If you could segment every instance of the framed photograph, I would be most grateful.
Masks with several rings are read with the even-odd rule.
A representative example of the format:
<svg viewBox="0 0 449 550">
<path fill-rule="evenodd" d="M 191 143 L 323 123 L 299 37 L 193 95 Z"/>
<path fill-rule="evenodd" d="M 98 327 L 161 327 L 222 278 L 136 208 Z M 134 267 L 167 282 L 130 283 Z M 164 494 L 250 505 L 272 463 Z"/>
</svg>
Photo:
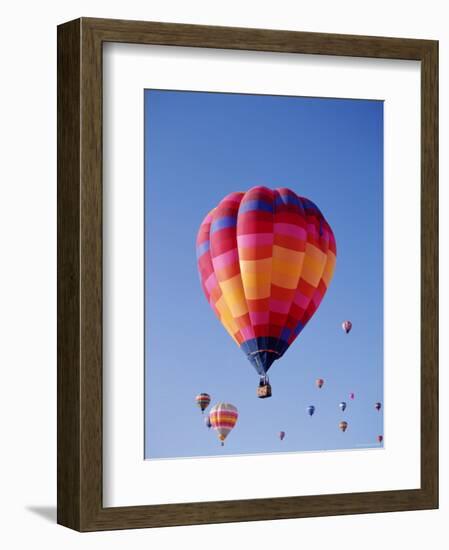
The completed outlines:
<svg viewBox="0 0 449 550">
<path fill-rule="evenodd" d="M 438 45 L 436 41 L 82 18 L 58 26 L 58 523 L 82 531 L 260 520 L 438 508 Z"/>
</svg>

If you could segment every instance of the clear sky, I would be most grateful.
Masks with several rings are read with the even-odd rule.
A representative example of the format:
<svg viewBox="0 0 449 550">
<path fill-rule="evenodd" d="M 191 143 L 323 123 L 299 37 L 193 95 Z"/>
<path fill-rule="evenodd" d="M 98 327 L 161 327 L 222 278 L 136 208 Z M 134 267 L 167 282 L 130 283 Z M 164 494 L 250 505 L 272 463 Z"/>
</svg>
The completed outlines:
<svg viewBox="0 0 449 550">
<path fill-rule="evenodd" d="M 383 103 L 379 101 L 145 90 L 145 309 L 146 313 L 145 458 L 157 458 L 289 452 L 378 447 L 377 436 L 383 432 L 383 410 L 375 412 L 375 401 L 383 401 Z M 245 191 L 256 185 L 287 187 L 316 203 L 333 229 L 337 244 L 337 260 L 334 278 L 317 312 L 283 357 L 272 365 L 269 374 L 274 396 L 267 399 L 257 399 L 258 374 L 212 312 L 202 292 L 197 271 L 195 245 L 197 231 L 203 218 L 228 192 Z M 213 430 L 208 430 L 194 398 L 201 391 L 212 395 L 211 406 L 218 401 L 230 402 L 238 408 L 239 420 L 222 448 Z M 349 336 L 344 333 L 340 324 L 347 318 L 354 324 Z M 340 419 L 350 424 L 344 435 L 338 428 Z M 315 415 L 309 418 L 305 409 L 312 403 L 316 408 Z M 317 377 L 326 381 L 321 391 L 315 387 Z M 342 399 L 349 405 L 343 414 L 338 406 Z M 279 430 L 287 432 L 283 442 L 278 439 Z M 349 400 L 349 392 L 355 392 L 355 400 Z"/>
</svg>

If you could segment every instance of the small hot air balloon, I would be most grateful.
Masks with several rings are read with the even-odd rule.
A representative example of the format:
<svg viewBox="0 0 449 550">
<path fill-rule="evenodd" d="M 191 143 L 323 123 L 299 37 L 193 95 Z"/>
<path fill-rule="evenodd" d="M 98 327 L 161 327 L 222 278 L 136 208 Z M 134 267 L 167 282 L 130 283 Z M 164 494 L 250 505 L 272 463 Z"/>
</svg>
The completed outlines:
<svg viewBox="0 0 449 550">
<path fill-rule="evenodd" d="M 218 402 L 211 410 L 209 414 L 211 425 L 217 432 L 222 446 L 224 445 L 224 441 L 237 422 L 238 416 L 238 410 L 233 404 L 228 403 Z"/>
<path fill-rule="evenodd" d="M 205 393 L 200 393 L 200 394 L 196 396 L 196 402 L 197 404 L 200 408 L 203 413 L 206 408 L 207 408 L 211 400 L 211 398 L 209 394 Z"/>
<path fill-rule="evenodd" d="M 376 402 L 375 407 L 378 412 L 381 408 L 381 404 L 380 402 Z"/>
<path fill-rule="evenodd" d="M 212 424 L 211 426 L 210 416 L 211 415 L 207 414 L 204 419 L 205 425 L 208 427 L 206 428 L 211 428 Z"/>
<path fill-rule="evenodd" d="M 378 443 L 382 443 L 383 439 L 383 436 L 382 435 L 378 435 L 377 438 Z"/>
<path fill-rule="evenodd" d="M 342 327 L 346 334 L 347 334 L 351 331 L 352 327 L 352 325 L 351 321 L 347 320 L 346 320 L 342 322 Z"/>
<path fill-rule="evenodd" d="M 320 390 L 324 384 L 324 380 L 320 378 L 319 377 L 316 381 L 316 385 Z"/>
<path fill-rule="evenodd" d="M 280 431 L 279 433 L 279 437 L 281 441 L 285 438 L 285 433 L 284 431 Z"/>
<path fill-rule="evenodd" d="M 346 421 L 342 421 L 339 423 L 339 427 L 342 432 L 345 432 L 348 426 L 348 423 Z"/>
<path fill-rule="evenodd" d="M 332 229 L 316 205 L 311 201 L 286 188 L 271 189 L 257 185 L 246 192 L 233 192 L 225 197 L 206 215 L 199 228 L 196 244 L 197 262 L 202 288 L 208 303 L 234 341 L 244 353 L 262 380 L 256 394 L 263 399 L 272 395 L 265 378 L 273 363 L 281 358 L 314 315 L 329 287 L 336 263 L 336 242 Z"/>
<path fill-rule="evenodd" d="M 346 409 L 347 405 L 347 403 L 345 402 L 340 402 L 339 407 L 342 412 Z"/>
<path fill-rule="evenodd" d="M 350 399 L 353 400 L 355 399 L 355 395 L 352 391 L 349 395 Z"/>
<path fill-rule="evenodd" d="M 315 411 L 315 406 L 311 405 L 310 404 L 307 408 L 307 413 L 308 411 L 309 416 L 313 416 L 313 415 Z"/>
</svg>

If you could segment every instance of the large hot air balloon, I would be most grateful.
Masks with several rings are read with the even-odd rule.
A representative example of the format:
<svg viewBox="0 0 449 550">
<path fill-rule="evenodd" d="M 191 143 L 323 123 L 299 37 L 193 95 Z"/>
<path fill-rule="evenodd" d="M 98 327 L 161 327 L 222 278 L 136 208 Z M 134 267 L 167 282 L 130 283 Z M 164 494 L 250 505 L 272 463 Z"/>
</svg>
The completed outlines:
<svg viewBox="0 0 449 550">
<path fill-rule="evenodd" d="M 316 380 L 316 385 L 320 390 L 324 384 L 324 380 L 320 378 Z"/>
<path fill-rule="evenodd" d="M 279 433 L 279 437 L 281 441 L 285 438 L 285 431 L 280 431 Z"/>
<path fill-rule="evenodd" d="M 351 321 L 347 320 L 346 320 L 342 322 L 342 327 L 346 334 L 347 334 L 351 331 L 352 327 L 352 325 Z"/>
<path fill-rule="evenodd" d="M 315 407 L 313 405 L 309 405 L 307 408 L 307 411 L 310 416 L 314 416 L 313 415 L 315 411 Z"/>
<path fill-rule="evenodd" d="M 339 429 L 343 432 L 345 432 L 348 426 L 348 423 L 345 421 L 341 421 L 339 424 Z"/>
<path fill-rule="evenodd" d="M 234 404 L 219 402 L 210 411 L 209 415 L 211 426 L 217 431 L 219 440 L 221 441 L 221 445 L 224 445 L 224 440 L 236 424 L 238 417 L 238 411 Z"/>
<path fill-rule="evenodd" d="M 339 407 L 342 412 L 344 412 L 347 406 L 347 403 L 345 402 L 340 402 Z"/>
<path fill-rule="evenodd" d="M 381 404 L 380 402 L 376 402 L 375 407 L 378 412 L 381 408 Z"/>
<path fill-rule="evenodd" d="M 383 436 L 382 435 L 378 435 L 377 438 L 378 443 L 382 443 L 383 439 Z"/>
<path fill-rule="evenodd" d="M 209 394 L 205 393 L 200 393 L 200 394 L 196 396 L 196 402 L 197 404 L 200 408 L 203 413 L 206 408 L 207 408 L 211 400 L 211 398 Z"/>
<path fill-rule="evenodd" d="M 272 190 L 265 187 L 255 187 L 246 192 L 234 192 L 225 197 L 203 220 L 197 236 L 197 261 L 202 287 L 208 302 L 227 331 L 242 350 L 261 377 L 262 386 L 267 384 L 265 377 L 273 362 L 281 357 L 300 333 L 316 311 L 331 281 L 336 261 L 336 242 L 331 228 L 315 204 L 285 188 Z M 258 396 L 267 397 L 262 392 L 258 391 Z"/>
</svg>

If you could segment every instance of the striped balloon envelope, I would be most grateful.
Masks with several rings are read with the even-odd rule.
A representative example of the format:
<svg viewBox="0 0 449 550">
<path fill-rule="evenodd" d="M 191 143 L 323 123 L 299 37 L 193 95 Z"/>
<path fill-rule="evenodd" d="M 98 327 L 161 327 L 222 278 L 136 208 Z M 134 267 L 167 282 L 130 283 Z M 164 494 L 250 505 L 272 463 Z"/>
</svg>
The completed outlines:
<svg viewBox="0 0 449 550">
<path fill-rule="evenodd" d="M 336 263 L 336 243 L 332 229 L 314 203 L 286 188 L 272 189 L 254 186 L 250 191 L 230 193 L 204 218 L 197 235 L 197 261 L 203 291 L 211 307 L 225 328 L 246 355 L 261 377 L 265 376 L 274 361 L 280 358 L 305 327 L 319 306 L 330 284 Z"/>
<path fill-rule="evenodd" d="M 217 430 L 218 437 L 221 442 L 221 445 L 224 445 L 224 441 L 237 422 L 238 416 L 238 409 L 233 405 L 229 403 L 218 402 L 211 410 L 209 414 L 210 423 L 213 429 Z"/>
<path fill-rule="evenodd" d="M 211 398 L 209 394 L 205 393 L 201 393 L 197 395 L 195 399 L 197 404 L 200 408 L 203 413 L 206 408 L 207 408 L 211 400 Z"/>
</svg>

